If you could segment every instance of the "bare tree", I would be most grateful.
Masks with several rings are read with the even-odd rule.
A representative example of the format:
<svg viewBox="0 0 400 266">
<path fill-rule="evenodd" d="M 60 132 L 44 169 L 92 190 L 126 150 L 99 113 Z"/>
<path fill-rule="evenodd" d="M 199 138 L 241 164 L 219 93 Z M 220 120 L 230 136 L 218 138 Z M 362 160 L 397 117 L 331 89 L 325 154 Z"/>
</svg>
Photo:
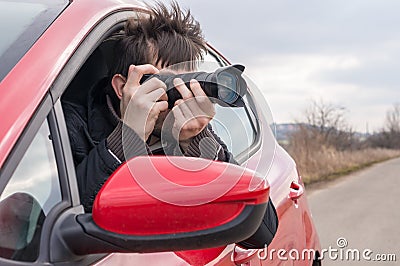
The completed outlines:
<svg viewBox="0 0 400 266">
<path fill-rule="evenodd" d="M 310 106 L 306 109 L 305 114 L 307 122 L 311 125 L 320 129 L 321 132 L 324 132 L 330 129 L 334 128 L 338 129 L 345 125 L 344 117 L 346 110 L 343 106 L 335 105 L 331 103 L 327 103 L 322 100 L 316 101 L 318 100 L 311 100 Z"/>
<path fill-rule="evenodd" d="M 393 133 L 400 132 L 400 103 L 397 103 L 393 105 L 393 108 L 387 111 L 386 118 L 385 127 L 386 131 Z"/>
<path fill-rule="evenodd" d="M 386 118 L 384 134 L 387 144 L 385 145 L 389 148 L 398 149 L 400 149 L 400 104 L 398 103 L 393 105 L 391 109 L 387 111 Z"/>
<path fill-rule="evenodd" d="M 311 134 L 311 138 L 315 140 L 319 139 L 324 145 L 333 146 L 338 149 L 345 149 L 353 147 L 354 139 L 354 133 L 351 127 L 347 124 L 346 117 L 347 110 L 345 107 L 324 102 L 323 100 L 315 101 L 317 100 L 312 100 L 310 105 L 305 112 L 306 123 L 310 126 L 309 130 Z"/>
<path fill-rule="evenodd" d="M 392 108 L 388 110 L 386 114 L 386 118 L 384 126 L 380 132 L 376 133 L 369 137 L 368 141 L 372 147 L 378 147 L 394 149 L 400 149 L 400 103 L 396 103 L 398 104 L 394 104 Z"/>
</svg>

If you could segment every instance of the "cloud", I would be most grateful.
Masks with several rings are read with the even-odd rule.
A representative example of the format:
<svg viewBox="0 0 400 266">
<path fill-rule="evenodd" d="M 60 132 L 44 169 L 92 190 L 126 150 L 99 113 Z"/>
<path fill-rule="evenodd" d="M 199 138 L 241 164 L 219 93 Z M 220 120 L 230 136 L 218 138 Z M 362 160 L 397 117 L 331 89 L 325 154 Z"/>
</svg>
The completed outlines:
<svg viewBox="0 0 400 266">
<path fill-rule="evenodd" d="M 350 70 L 358 66 L 359 62 L 356 58 L 346 56 L 302 55 L 283 55 L 266 55 L 266 58 L 260 57 L 258 63 L 254 63 L 250 69 L 246 72 L 264 94 L 268 101 L 274 113 L 275 120 L 287 122 L 302 118 L 302 112 L 308 102 L 314 98 L 330 98 L 332 102 L 341 102 L 340 97 L 348 97 L 349 93 L 357 89 L 354 85 L 343 85 L 325 84 L 319 80 L 320 73 L 334 69 L 345 69 Z M 281 110 L 284 106 L 284 111 Z"/>
<path fill-rule="evenodd" d="M 371 92 L 373 91 L 379 90 L 379 92 L 386 91 L 392 91 L 400 100 L 400 77 L 399 73 L 400 65 L 400 49 L 394 50 L 392 51 L 383 45 L 378 50 L 371 50 L 363 55 L 359 55 L 360 64 L 350 72 L 343 69 L 334 69 L 320 74 L 319 79 L 324 82 L 348 84 L 357 84 L 363 87 L 363 89 Z M 398 44 L 400 48 L 400 41 Z"/>
<path fill-rule="evenodd" d="M 393 30 L 400 22 L 400 18 L 397 14 L 400 7 L 400 1 L 385 1 L 385 5 L 378 1 L 277 1 L 260 1 L 250 0 L 243 4 L 234 4 L 229 1 L 187 1 L 180 0 L 183 6 L 189 7 L 200 22 L 209 40 L 234 57 L 254 57 L 256 53 L 264 52 L 287 53 L 341 51 L 357 50 L 361 47 L 373 45 L 374 43 L 394 38 Z"/>
<path fill-rule="evenodd" d="M 262 88 L 277 121 L 289 121 L 303 110 L 309 98 L 320 98 L 346 106 L 349 110 L 349 118 L 358 130 L 363 130 L 367 122 L 371 124 L 370 128 L 378 128 L 383 122 L 386 111 L 392 104 L 400 99 L 400 75 L 396 74 L 400 66 L 400 36 L 397 32 L 400 21 L 398 14 L 400 7 L 400 1 L 394 0 L 381 1 L 375 0 L 332 0 L 322 1 L 314 0 L 296 1 L 292 0 L 272 1 L 263 1 L 249 0 L 240 4 L 225 0 L 214 1 L 208 0 L 199 1 L 179 0 L 183 7 L 189 7 L 202 26 L 207 39 L 228 58 L 233 62 L 246 65 L 247 72 Z"/>
</svg>

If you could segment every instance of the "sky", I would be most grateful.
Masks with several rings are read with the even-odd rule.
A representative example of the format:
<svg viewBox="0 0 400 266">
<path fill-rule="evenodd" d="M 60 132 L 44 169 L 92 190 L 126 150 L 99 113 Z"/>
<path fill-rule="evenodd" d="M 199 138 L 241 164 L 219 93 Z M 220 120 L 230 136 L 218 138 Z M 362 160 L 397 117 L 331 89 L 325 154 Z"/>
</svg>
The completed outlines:
<svg viewBox="0 0 400 266">
<path fill-rule="evenodd" d="M 346 108 L 346 118 L 353 129 L 360 132 L 377 131 L 383 126 L 387 110 L 400 101 L 400 36 L 399 28 L 400 22 L 400 0 L 326 0 L 322 1 L 314 0 L 297 1 L 293 0 L 250 0 L 244 1 L 212 0 L 177 0 L 184 9 L 190 9 L 193 15 L 201 24 L 206 40 L 219 50 L 233 63 L 240 63 L 246 66 L 246 73 L 255 83 L 262 92 L 272 111 L 275 123 L 288 123 L 304 119 L 304 112 L 313 99 Z"/>
</svg>

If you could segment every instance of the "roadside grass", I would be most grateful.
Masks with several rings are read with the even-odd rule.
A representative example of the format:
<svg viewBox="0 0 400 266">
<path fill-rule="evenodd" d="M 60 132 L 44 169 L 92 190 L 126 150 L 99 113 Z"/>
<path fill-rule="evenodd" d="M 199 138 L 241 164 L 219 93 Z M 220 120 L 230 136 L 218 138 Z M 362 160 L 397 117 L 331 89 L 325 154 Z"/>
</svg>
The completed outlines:
<svg viewBox="0 0 400 266">
<path fill-rule="evenodd" d="M 293 157 L 296 162 L 298 170 L 303 179 L 305 185 L 309 185 L 318 182 L 331 180 L 365 168 L 374 164 L 380 162 L 397 157 L 400 157 L 400 150 L 385 149 L 377 148 L 368 148 L 360 150 L 351 150 L 339 151 L 332 147 L 325 147 L 323 146 L 318 149 L 311 150 L 309 149 L 302 149 L 288 150 L 289 154 Z"/>
</svg>

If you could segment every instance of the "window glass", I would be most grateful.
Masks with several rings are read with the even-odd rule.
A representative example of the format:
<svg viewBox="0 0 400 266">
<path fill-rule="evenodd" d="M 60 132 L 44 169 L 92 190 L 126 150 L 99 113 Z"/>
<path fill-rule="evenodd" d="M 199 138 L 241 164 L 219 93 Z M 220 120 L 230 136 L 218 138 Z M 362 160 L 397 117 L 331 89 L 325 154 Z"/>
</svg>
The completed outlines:
<svg viewBox="0 0 400 266">
<path fill-rule="evenodd" d="M 47 120 L 42 125 L 22 158 L 0 197 L 0 256 L 11 259 L 25 261 L 35 261 L 38 256 L 41 230 L 45 217 L 56 204 L 61 201 L 61 193 L 54 151 Z"/>
<path fill-rule="evenodd" d="M 253 143 L 255 139 L 255 134 L 245 108 L 246 107 L 223 107 L 217 104 L 215 106 L 216 110 L 216 114 L 211 123 L 214 131 L 224 142 L 227 146 L 229 151 L 235 156 L 240 154 L 250 147 Z"/>
<path fill-rule="evenodd" d="M 251 112 L 249 102 L 246 100 L 249 95 L 245 95 L 244 99 L 244 105 L 240 107 L 224 107 L 218 104 L 215 104 L 216 114 L 211 123 L 213 130 L 223 141 L 227 145 L 228 149 L 235 157 L 246 151 L 254 142 L 256 134 L 255 130 L 256 126 L 253 126 L 253 121 L 249 115 Z M 215 55 L 210 52 L 203 55 L 204 61 L 199 65 L 199 69 L 211 72 L 224 65 Z"/>
<path fill-rule="evenodd" d="M 0 82 L 33 44 L 65 7 L 69 2 L 65 0 L 48 0 L 26 1 L 8 1 L 0 0 L 0 36 L 3 36 L 0 43 L 0 62 L 2 62 L 2 66 L 0 70 Z"/>
<path fill-rule="evenodd" d="M 4 36 L 8 36 L 0 44 L 0 55 L 2 55 L 22 34 L 35 20 L 38 15 L 42 12 L 46 10 L 46 6 L 42 4 L 34 3 L 26 3 L 4 2 L 0 2 L 0 12 L 3 22 L 8 21 L 14 21 L 11 27 L 9 23 L 4 23 L 0 24 L 0 31 Z M 17 9 L 19 14 L 18 19 L 14 19 L 15 14 Z M 7 35 L 4 34 L 7 33 Z"/>
</svg>

